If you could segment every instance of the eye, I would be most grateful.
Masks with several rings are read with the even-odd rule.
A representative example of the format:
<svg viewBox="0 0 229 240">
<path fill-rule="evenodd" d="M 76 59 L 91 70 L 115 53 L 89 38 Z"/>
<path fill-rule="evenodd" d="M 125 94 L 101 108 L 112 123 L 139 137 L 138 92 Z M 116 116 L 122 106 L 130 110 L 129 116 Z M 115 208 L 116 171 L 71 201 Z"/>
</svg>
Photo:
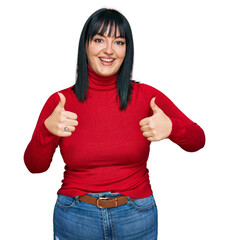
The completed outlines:
<svg viewBox="0 0 229 240">
<path fill-rule="evenodd" d="M 119 45 L 124 45 L 125 43 L 125 41 L 121 41 L 120 40 L 116 41 L 116 44 Z"/>
<path fill-rule="evenodd" d="M 96 38 L 95 37 L 94 42 L 101 43 L 103 40 L 100 38 Z"/>
</svg>

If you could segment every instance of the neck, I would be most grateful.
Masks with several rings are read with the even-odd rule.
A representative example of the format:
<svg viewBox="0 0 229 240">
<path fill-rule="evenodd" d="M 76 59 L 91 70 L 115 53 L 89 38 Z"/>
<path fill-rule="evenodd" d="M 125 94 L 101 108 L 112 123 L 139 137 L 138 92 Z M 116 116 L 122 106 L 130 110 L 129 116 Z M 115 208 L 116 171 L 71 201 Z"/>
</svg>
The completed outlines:
<svg viewBox="0 0 229 240">
<path fill-rule="evenodd" d="M 100 91 L 105 91 L 109 90 L 114 89 L 116 88 L 117 76 L 118 71 L 114 74 L 110 76 L 103 76 L 98 74 L 93 70 L 91 69 L 89 65 L 88 66 L 88 75 L 89 85 L 89 89 L 92 89 Z"/>
</svg>

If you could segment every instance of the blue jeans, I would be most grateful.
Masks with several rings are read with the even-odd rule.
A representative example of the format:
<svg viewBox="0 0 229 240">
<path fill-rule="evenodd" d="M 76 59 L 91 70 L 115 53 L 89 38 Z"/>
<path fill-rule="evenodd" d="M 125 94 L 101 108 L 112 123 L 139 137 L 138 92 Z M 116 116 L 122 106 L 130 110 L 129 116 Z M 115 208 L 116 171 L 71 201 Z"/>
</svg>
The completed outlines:
<svg viewBox="0 0 229 240">
<path fill-rule="evenodd" d="M 99 208 L 95 205 L 80 201 L 77 196 L 74 198 L 59 194 L 55 205 L 53 218 L 54 228 L 54 240 L 157 240 L 158 223 L 157 222 L 157 208 L 153 194 L 145 198 L 139 198 L 131 202 L 128 195 L 128 203 L 117 207 L 107 208 Z M 95 197 L 101 197 L 105 196 L 110 197 L 122 195 L 119 193 L 113 193 L 109 192 L 95 193 L 86 194 Z"/>
</svg>

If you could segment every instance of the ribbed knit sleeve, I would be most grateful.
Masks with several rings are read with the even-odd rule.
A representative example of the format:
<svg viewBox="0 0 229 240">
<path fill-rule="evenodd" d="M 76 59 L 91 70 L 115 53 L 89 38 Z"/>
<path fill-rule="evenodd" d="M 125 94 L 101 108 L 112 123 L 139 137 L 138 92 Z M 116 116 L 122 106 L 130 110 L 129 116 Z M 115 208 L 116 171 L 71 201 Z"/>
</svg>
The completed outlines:
<svg viewBox="0 0 229 240">
<path fill-rule="evenodd" d="M 60 137 L 53 135 L 46 127 L 44 123 L 47 117 L 49 117 L 57 105 L 59 101 L 59 97 L 57 93 L 53 93 L 48 99 L 43 107 L 39 117 L 34 131 L 31 139 L 25 151 L 24 156 L 24 161 L 26 166 L 31 173 L 38 173 L 45 172 L 49 167 L 51 163 L 53 155 L 60 141 Z"/>
<path fill-rule="evenodd" d="M 141 83 L 143 94 L 146 100 L 149 107 L 149 110 L 153 116 L 153 112 L 150 106 L 150 100 L 156 96 L 155 102 L 158 107 L 162 109 L 165 114 L 169 117 L 172 122 L 172 130 L 168 138 L 179 146 L 186 151 L 190 152 L 194 152 L 204 147 L 205 143 L 205 135 L 203 129 L 196 123 L 191 120 L 180 110 L 178 108 L 170 99 L 161 92 L 153 87 L 149 85 Z"/>
</svg>

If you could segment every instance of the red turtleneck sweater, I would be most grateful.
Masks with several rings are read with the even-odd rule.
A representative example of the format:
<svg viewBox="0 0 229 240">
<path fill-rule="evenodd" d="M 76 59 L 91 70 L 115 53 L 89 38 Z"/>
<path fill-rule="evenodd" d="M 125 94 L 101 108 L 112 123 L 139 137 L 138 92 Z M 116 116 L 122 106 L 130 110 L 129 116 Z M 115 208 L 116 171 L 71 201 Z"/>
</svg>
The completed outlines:
<svg viewBox="0 0 229 240">
<path fill-rule="evenodd" d="M 44 106 L 41 112 L 31 140 L 28 145 L 24 154 L 24 162 L 31 173 L 40 173 L 46 171 L 49 167 L 51 163 L 55 150 L 59 145 L 61 154 L 66 165 L 65 168 L 63 183 L 58 193 L 73 197 L 91 192 L 101 192 L 106 191 L 117 192 L 135 198 L 142 198 L 150 196 L 152 193 L 149 177 L 148 170 L 146 166 L 148 158 L 151 143 L 143 135 L 139 123 L 141 119 L 151 116 L 153 113 L 150 106 L 150 100 L 156 96 L 156 103 L 172 121 L 172 132 L 168 138 L 185 150 L 191 152 L 201 149 L 205 143 L 205 136 L 203 130 L 195 123 L 188 118 L 162 93 L 151 86 L 142 83 L 132 82 L 133 90 L 131 103 L 127 105 L 127 109 L 122 112 L 119 108 L 119 104 L 116 100 L 116 74 L 109 77 L 104 77 L 97 74 L 88 67 L 89 78 L 88 99 L 83 103 L 79 101 L 70 87 L 60 91 L 66 98 L 65 110 L 75 112 L 78 117 L 78 125 L 73 133 L 70 137 L 59 137 L 54 135 L 48 130 L 44 124 L 45 119 L 51 114 L 59 102 L 59 96 L 57 92 L 50 96 Z"/>
</svg>

